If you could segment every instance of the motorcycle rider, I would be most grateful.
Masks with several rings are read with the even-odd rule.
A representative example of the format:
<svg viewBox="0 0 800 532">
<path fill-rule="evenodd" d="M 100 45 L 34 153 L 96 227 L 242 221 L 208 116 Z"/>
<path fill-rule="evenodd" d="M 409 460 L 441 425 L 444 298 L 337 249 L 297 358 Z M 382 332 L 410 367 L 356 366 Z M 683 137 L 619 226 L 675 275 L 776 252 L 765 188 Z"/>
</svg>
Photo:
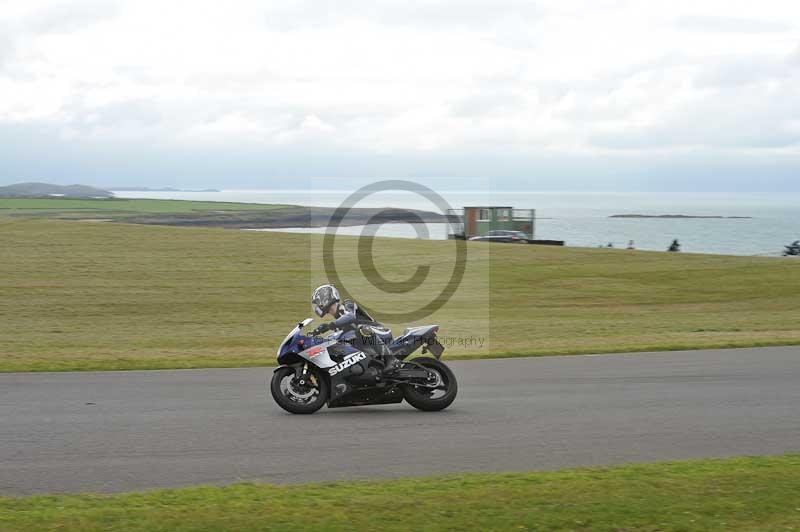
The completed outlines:
<svg viewBox="0 0 800 532">
<path fill-rule="evenodd" d="M 315 336 L 331 330 L 342 330 L 347 333 L 354 332 L 362 350 L 368 350 L 383 360 L 385 373 L 393 373 L 400 365 L 398 360 L 389 350 L 379 335 L 375 333 L 375 327 L 383 328 L 383 325 L 377 322 L 352 299 L 341 300 L 338 290 L 332 285 L 326 284 L 320 286 L 313 291 L 311 301 L 314 312 L 320 317 L 330 314 L 335 320 L 322 324 L 312 331 L 310 335 Z"/>
</svg>

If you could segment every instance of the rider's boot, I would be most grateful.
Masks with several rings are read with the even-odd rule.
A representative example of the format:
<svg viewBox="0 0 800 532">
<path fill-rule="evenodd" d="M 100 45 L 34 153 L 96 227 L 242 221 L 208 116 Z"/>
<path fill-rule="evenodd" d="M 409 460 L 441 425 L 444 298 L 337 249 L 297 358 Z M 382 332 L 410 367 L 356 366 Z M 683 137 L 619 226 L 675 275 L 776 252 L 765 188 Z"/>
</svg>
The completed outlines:
<svg viewBox="0 0 800 532">
<path fill-rule="evenodd" d="M 391 352 L 381 339 L 376 337 L 371 327 L 365 326 L 358 329 L 365 347 L 377 356 L 382 362 L 384 366 L 383 373 L 388 375 L 396 372 L 400 365 L 399 360 Z"/>
<path fill-rule="evenodd" d="M 399 369 L 401 364 L 397 357 L 393 355 L 389 349 L 385 344 L 381 344 L 379 348 L 382 360 L 384 364 L 384 368 L 383 372 L 386 374 L 390 374 L 394 373 Z"/>
<path fill-rule="evenodd" d="M 395 355 L 388 354 L 384 354 L 382 358 L 384 365 L 384 374 L 390 374 L 395 373 L 400 367 L 400 362 Z"/>
</svg>

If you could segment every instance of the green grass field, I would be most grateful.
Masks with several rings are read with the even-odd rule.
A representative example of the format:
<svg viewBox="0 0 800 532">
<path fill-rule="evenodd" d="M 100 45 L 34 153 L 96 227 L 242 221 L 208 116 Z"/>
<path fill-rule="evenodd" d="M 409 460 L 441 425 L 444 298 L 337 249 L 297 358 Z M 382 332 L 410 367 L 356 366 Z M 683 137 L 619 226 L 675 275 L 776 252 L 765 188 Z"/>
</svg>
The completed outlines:
<svg viewBox="0 0 800 532">
<path fill-rule="evenodd" d="M 105 199 L 34 198 L 0 198 L 0 215 L 11 215 L 15 214 L 32 215 L 38 214 L 42 215 L 68 217 L 90 214 L 118 215 L 123 214 L 150 214 L 187 213 L 209 211 L 245 211 L 252 210 L 261 211 L 284 207 L 286 205 L 268 204 L 258 204 L 227 202 L 208 202 L 177 200 L 109 198 Z"/>
<path fill-rule="evenodd" d="M 106 221 L 153 225 L 191 227 L 252 228 L 279 227 L 318 226 L 327 224 L 335 209 L 322 207 L 306 207 L 297 205 L 175 200 L 110 198 L 94 199 L 47 198 L 0 198 L 0 216 L 13 219 L 30 218 L 89 221 Z M 365 223 L 381 209 L 358 209 L 351 210 L 347 223 L 356 225 Z M 416 213 L 426 220 L 439 221 L 436 214 L 419 211 Z"/>
<path fill-rule="evenodd" d="M 6 532 L 124 530 L 128 531 L 293 530 L 431 530 L 591 530 L 602 531 L 641 530 L 651 531 L 729 530 L 797 530 L 800 526 L 800 454 L 787 456 L 694 461 L 539 473 L 481 474 L 389 481 L 314 484 L 291 486 L 241 484 L 224 487 L 197 487 L 116 495 L 72 495 L 0 498 L 0 529 Z"/>
<path fill-rule="evenodd" d="M 320 261 L 321 236 L 19 218 L 0 218 L 0 371 L 173 368 L 249 366 L 273 363 L 276 346 L 294 322 L 311 314 L 308 297 L 312 287 L 326 280 Z M 450 346 L 444 357 L 518 356 L 771 345 L 800 343 L 800 262 L 792 260 L 609 250 L 469 243 L 465 279 L 452 299 L 435 314 L 416 323 L 440 323 L 442 336 L 453 341 L 472 338 L 476 343 Z M 418 308 L 442 289 L 452 269 L 453 242 L 375 239 L 375 268 L 390 280 L 406 279 L 421 259 L 432 264 L 429 280 L 418 291 L 388 296 L 364 282 L 357 260 L 336 260 L 344 285 L 358 291 L 357 299 L 373 306 L 379 320 L 385 312 Z M 357 238 L 341 238 L 335 256 L 356 252 Z M 404 323 L 390 323 L 398 333 Z"/>
</svg>

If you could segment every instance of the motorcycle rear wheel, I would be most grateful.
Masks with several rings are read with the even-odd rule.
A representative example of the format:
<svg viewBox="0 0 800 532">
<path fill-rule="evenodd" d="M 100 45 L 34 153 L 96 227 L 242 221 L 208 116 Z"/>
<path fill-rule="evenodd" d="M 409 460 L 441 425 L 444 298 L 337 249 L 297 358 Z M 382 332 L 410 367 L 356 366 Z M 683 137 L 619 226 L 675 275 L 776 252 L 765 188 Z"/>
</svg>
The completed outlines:
<svg viewBox="0 0 800 532">
<path fill-rule="evenodd" d="M 402 386 L 405 400 L 414 407 L 423 411 L 439 411 L 448 407 L 455 400 L 458 390 L 456 378 L 451 369 L 439 360 L 428 357 L 418 357 L 412 361 L 437 374 L 437 381 L 438 387 L 434 389 L 407 384 Z"/>
<path fill-rule="evenodd" d="M 273 399 L 283 409 L 294 414 L 312 414 L 321 408 L 328 399 L 329 391 L 328 383 L 314 368 L 310 368 L 313 377 L 313 381 L 302 386 L 296 381 L 294 368 L 288 367 L 283 367 L 278 369 L 273 373 L 270 388 Z"/>
</svg>

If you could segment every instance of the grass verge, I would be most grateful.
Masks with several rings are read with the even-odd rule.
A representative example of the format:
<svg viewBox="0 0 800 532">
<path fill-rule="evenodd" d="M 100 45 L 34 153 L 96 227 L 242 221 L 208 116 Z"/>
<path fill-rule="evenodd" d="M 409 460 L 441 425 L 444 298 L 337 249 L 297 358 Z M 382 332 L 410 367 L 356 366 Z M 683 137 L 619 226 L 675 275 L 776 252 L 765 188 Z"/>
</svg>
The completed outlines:
<svg viewBox="0 0 800 532">
<path fill-rule="evenodd" d="M 190 531 L 199 530 L 656 530 L 794 530 L 800 528 L 800 454 L 782 456 L 700 460 L 668 463 L 530 473 L 496 474 L 475 474 L 390 481 L 332 483 L 285 486 L 240 484 L 223 487 L 197 487 L 115 495 L 70 495 L 0 498 L 0 529 L 9 532 L 33 530 L 85 531 L 102 530 Z"/>
</svg>

